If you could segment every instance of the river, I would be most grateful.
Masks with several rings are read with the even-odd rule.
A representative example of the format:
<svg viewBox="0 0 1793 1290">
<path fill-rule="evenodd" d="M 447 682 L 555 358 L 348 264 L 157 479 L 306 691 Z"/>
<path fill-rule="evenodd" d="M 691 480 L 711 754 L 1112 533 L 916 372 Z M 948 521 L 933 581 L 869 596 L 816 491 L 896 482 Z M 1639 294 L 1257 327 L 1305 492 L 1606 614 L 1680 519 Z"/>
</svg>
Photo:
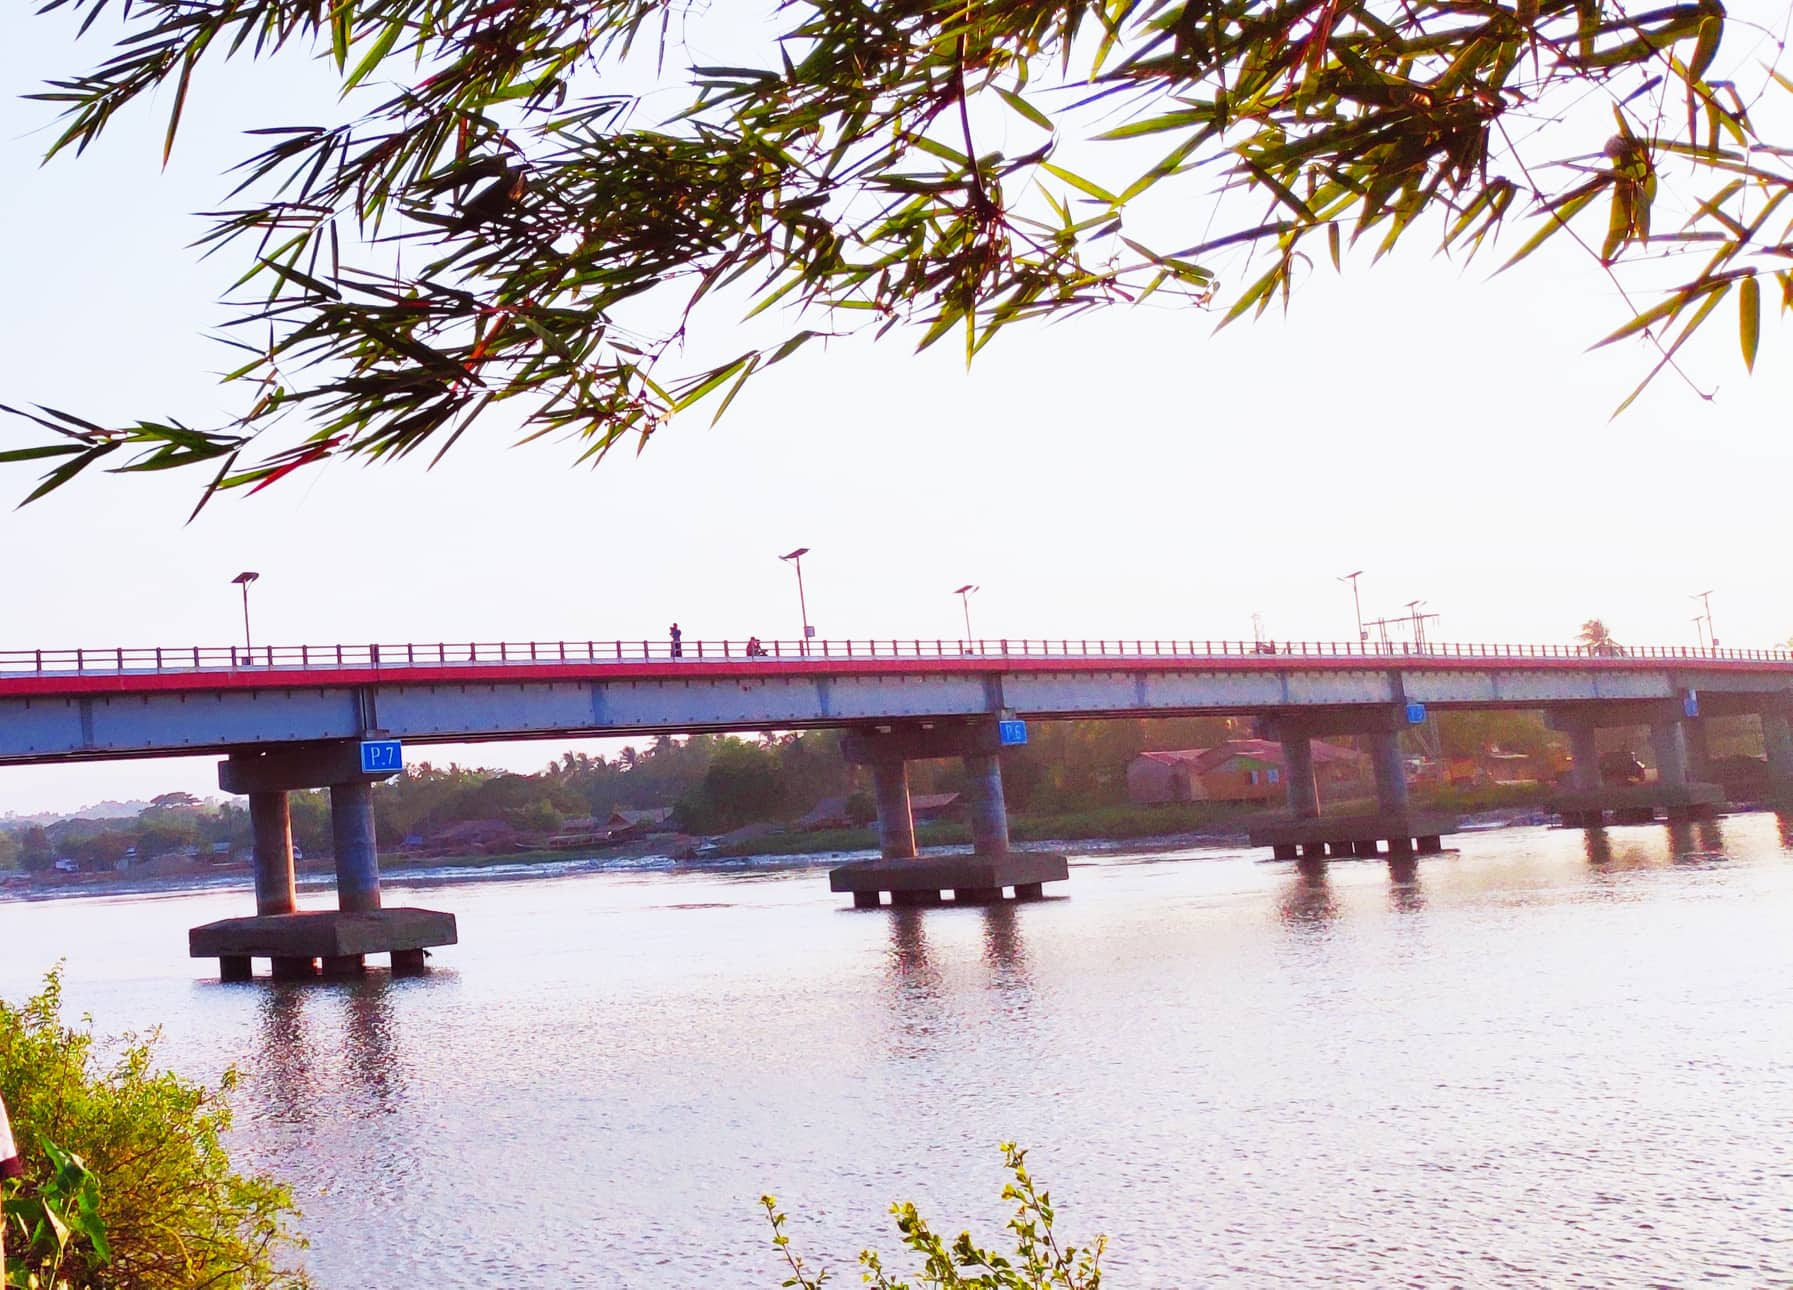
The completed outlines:
<svg viewBox="0 0 1793 1290">
<path fill-rule="evenodd" d="M 1227 849 L 1077 856 L 1061 897 L 1018 906 L 858 912 L 827 892 L 821 867 L 517 876 L 387 891 L 387 900 L 455 911 L 464 944 L 438 951 L 427 977 L 327 983 L 223 985 L 182 954 L 188 925 L 247 911 L 246 891 L 0 903 L 0 993 L 16 999 L 63 957 L 71 1012 L 91 1011 L 101 1033 L 160 1024 L 167 1063 L 203 1080 L 240 1065 L 235 1158 L 295 1184 L 319 1290 L 389 1287 L 775 1287 L 782 1279 L 756 1199 L 777 1192 L 798 1249 L 857 1285 L 856 1251 L 870 1243 L 903 1268 L 887 1205 L 912 1198 L 944 1229 L 1002 1236 L 1000 1139 L 1019 1140 L 1057 1203 L 1062 1236 L 1108 1235 L 1111 1286 L 1139 1287 L 1315 1282 L 1538 1285 L 1793 1284 L 1793 849 L 1775 815 L 1741 815 L 1689 829 L 1510 830 L 1461 836 L 1461 849 L 1394 876 L 1381 861 L 1335 862 L 1313 873 Z"/>
</svg>

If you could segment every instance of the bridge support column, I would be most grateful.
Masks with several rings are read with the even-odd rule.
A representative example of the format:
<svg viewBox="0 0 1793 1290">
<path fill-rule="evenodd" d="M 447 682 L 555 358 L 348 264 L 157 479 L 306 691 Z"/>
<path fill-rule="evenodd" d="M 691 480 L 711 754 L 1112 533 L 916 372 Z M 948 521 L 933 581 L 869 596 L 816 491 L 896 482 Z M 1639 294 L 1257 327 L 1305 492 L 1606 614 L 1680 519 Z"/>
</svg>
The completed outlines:
<svg viewBox="0 0 1793 1290">
<path fill-rule="evenodd" d="M 1768 778 L 1771 793 L 1777 802 L 1793 805 L 1793 722 L 1786 711 L 1762 711 L 1759 718 L 1766 757 Z"/>
<path fill-rule="evenodd" d="M 1702 716 L 1683 721 L 1682 726 L 1686 759 L 1686 775 L 1690 782 L 1707 782 L 1709 778 L 1710 755 L 1708 739 L 1708 723 Z"/>
<path fill-rule="evenodd" d="M 1574 788 L 1581 791 L 1594 791 L 1602 787 L 1602 774 L 1599 763 L 1597 728 L 1592 721 L 1581 721 L 1568 725 L 1571 747 L 1571 779 Z"/>
<path fill-rule="evenodd" d="M 1408 787 L 1397 733 L 1392 730 L 1379 730 L 1371 733 L 1370 738 L 1372 766 L 1376 783 L 1379 809 L 1383 815 L 1404 815 L 1408 810 Z"/>
<path fill-rule="evenodd" d="M 1342 857 L 1401 856 L 1442 852 L 1444 835 L 1457 831 L 1460 822 L 1453 816 L 1429 812 L 1415 813 L 1411 807 L 1398 734 L 1409 726 L 1409 707 L 1404 703 L 1328 713 L 1297 712 L 1272 715 L 1260 723 L 1260 737 L 1280 741 L 1283 753 L 1285 785 L 1291 820 L 1266 823 L 1249 831 L 1250 845 L 1271 847 L 1274 858 L 1314 860 L 1324 856 Z M 1312 739 L 1332 735 L 1351 735 L 1368 741 L 1378 800 L 1373 813 L 1351 815 L 1325 815 L 1319 799 Z"/>
<path fill-rule="evenodd" d="M 938 905 L 949 890 L 957 903 L 997 901 L 1010 888 L 1017 900 L 1041 897 L 1044 883 L 1068 878 L 1068 862 L 1064 856 L 1011 850 L 999 757 L 1000 739 L 996 721 L 954 722 L 899 722 L 854 730 L 843 739 L 842 751 L 849 764 L 870 766 L 877 800 L 881 859 L 844 864 L 830 871 L 830 890 L 852 894 L 855 907 L 878 908 L 886 891 L 893 905 Z M 965 768 L 974 853 L 917 855 L 905 767 L 906 761 L 960 757 Z"/>
<path fill-rule="evenodd" d="M 375 827 L 370 784 L 365 781 L 330 786 L 332 829 L 339 910 L 351 912 L 367 912 L 382 908 Z"/>
<path fill-rule="evenodd" d="M 1321 814 L 1310 738 L 1304 735 L 1284 735 L 1281 742 L 1284 758 L 1287 800 L 1292 817 L 1297 820 L 1316 819 Z"/>
<path fill-rule="evenodd" d="M 917 855 L 912 809 L 904 758 L 886 756 L 871 762 L 881 856 L 886 860 L 912 858 Z"/>
<path fill-rule="evenodd" d="M 963 757 L 969 800 L 970 823 L 975 853 L 980 856 L 1003 857 L 1010 853 L 1010 839 L 999 757 L 992 753 L 978 753 Z"/>
<path fill-rule="evenodd" d="M 253 839 L 253 867 L 258 916 L 290 914 L 296 911 L 296 888 L 288 797 L 286 791 L 263 791 L 249 793 L 249 806 Z"/>
<path fill-rule="evenodd" d="M 1657 780 L 1658 784 L 1679 786 L 1688 783 L 1688 758 L 1684 722 L 1677 718 L 1664 718 L 1652 723 L 1650 730 L 1650 740 L 1657 764 Z"/>
<path fill-rule="evenodd" d="M 421 969 L 426 947 L 455 944 L 458 938 L 453 914 L 414 908 L 382 908 L 371 797 L 371 783 L 386 776 L 361 772 L 358 740 L 324 744 L 280 745 L 236 751 L 220 766 L 219 783 L 226 792 L 248 795 L 255 838 L 256 917 L 220 920 L 188 931 L 191 957 L 219 959 L 221 977 L 231 981 L 250 977 L 253 958 L 269 958 L 275 978 L 313 976 L 321 959 L 326 974 L 360 973 L 368 953 L 390 953 L 394 971 Z M 291 790 L 330 785 L 338 900 L 337 910 L 300 911 L 296 908 L 288 794 Z"/>
<path fill-rule="evenodd" d="M 1549 725 L 1570 735 L 1573 757 L 1571 784 L 1552 796 L 1548 806 L 1568 828 L 1600 829 L 1609 821 L 1621 825 L 1650 823 L 1661 815 L 1672 821 L 1708 818 L 1723 802 L 1722 790 L 1693 776 L 1691 763 L 1703 747 L 1704 729 L 1689 730 L 1683 699 L 1668 701 L 1582 703 L 1551 711 Z M 1632 783 L 1608 783 L 1600 770 L 1594 733 L 1600 726 L 1633 726 L 1647 723 L 1657 768 L 1656 780 Z"/>
</svg>

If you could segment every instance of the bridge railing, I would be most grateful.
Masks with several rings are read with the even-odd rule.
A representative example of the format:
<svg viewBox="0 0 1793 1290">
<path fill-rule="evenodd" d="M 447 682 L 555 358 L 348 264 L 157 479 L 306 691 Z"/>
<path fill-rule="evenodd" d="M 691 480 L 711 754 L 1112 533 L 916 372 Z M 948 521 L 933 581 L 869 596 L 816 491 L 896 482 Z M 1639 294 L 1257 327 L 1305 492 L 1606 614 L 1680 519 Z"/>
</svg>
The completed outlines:
<svg viewBox="0 0 1793 1290">
<path fill-rule="evenodd" d="M 1581 645 L 1442 642 L 1357 642 L 1078 638 L 1012 638 L 969 640 L 910 638 L 783 640 L 684 640 L 617 639 L 543 642 L 428 642 L 301 645 L 142 647 L 0 650 L 0 676 L 123 675 L 257 671 L 290 672 L 483 666 L 502 667 L 736 661 L 773 668 L 793 661 L 879 659 L 1061 659 L 1084 663 L 1106 659 L 1228 660 L 1249 657 L 1295 661 L 1361 658 L 1368 664 L 1406 659 L 1577 660 L 1607 667 L 1654 661 L 1728 662 L 1793 662 L 1793 652 L 1785 648 L 1749 650 L 1664 646 L 1593 648 Z"/>
</svg>

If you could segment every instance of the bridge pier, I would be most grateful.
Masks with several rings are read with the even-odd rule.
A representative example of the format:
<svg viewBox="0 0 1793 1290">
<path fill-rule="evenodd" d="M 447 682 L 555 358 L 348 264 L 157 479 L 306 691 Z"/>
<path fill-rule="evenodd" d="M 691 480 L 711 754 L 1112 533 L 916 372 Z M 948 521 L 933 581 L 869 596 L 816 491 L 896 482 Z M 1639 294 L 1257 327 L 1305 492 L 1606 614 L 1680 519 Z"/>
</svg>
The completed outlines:
<svg viewBox="0 0 1793 1290">
<path fill-rule="evenodd" d="M 1710 818 L 1723 803 L 1723 790 L 1698 778 L 1706 764 L 1705 729 L 1699 718 L 1689 718 L 1682 700 L 1610 703 L 1581 704 L 1549 712 L 1551 727 L 1569 734 L 1572 748 L 1571 788 L 1552 797 L 1547 808 L 1558 815 L 1564 828 L 1598 829 L 1610 822 L 1617 824 L 1651 823 L 1660 816 L 1670 822 Z M 1599 767 L 1597 729 L 1602 726 L 1633 725 L 1647 723 L 1658 776 L 1654 781 L 1634 784 L 1607 784 Z"/>
<path fill-rule="evenodd" d="M 1044 883 L 1068 878 L 1068 864 L 1064 856 L 1011 850 L 999 755 L 999 740 L 994 722 L 912 723 L 853 730 L 843 741 L 843 753 L 851 764 L 869 766 L 873 775 L 881 858 L 839 866 L 830 872 L 830 890 L 852 894 L 855 908 L 880 907 L 885 892 L 893 905 L 940 904 L 948 891 L 956 903 L 980 903 L 1001 899 L 1006 888 L 1018 899 L 1041 898 Z M 973 845 L 972 853 L 920 856 L 917 851 L 906 772 L 907 761 L 951 757 L 963 759 Z"/>
<path fill-rule="evenodd" d="M 1758 713 L 1764 747 L 1770 796 L 1777 805 L 1793 805 L 1793 721 L 1785 708 L 1764 708 Z"/>
<path fill-rule="evenodd" d="M 912 810 L 905 761 L 900 757 L 885 756 L 873 760 L 870 765 L 873 781 L 881 857 L 887 860 L 913 858 L 917 854 Z"/>
<path fill-rule="evenodd" d="M 218 958 L 221 980 L 251 980 L 253 958 L 268 958 L 274 979 L 315 977 L 321 964 L 325 975 L 351 975 L 363 972 L 367 953 L 389 953 L 393 972 L 422 970 L 426 948 L 457 942 L 454 915 L 420 908 L 382 908 L 371 786 L 384 776 L 360 772 L 358 742 L 339 743 L 277 746 L 233 753 L 220 767 L 220 786 L 227 792 L 248 794 L 255 842 L 254 869 L 257 910 L 255 917 L 226 919 L 189 930 L 190 956 Z M 288 792 L 316 786 L 329 787 L 338 902 L 337 910 L 301 911 L 297 906 Z"/>
<path fill-rule="evenodd" d="M 1306 820 L 1318 818 L 1321 812 L 1312 753 L 1312 739 L 1304 734 L 1290 732 L 1284 734 L 1281 739 L 1284 761 L 1285 790 L 1291 817 L 1296 820 Z"/>
<path fill-rule="evenodd" d="M 288 798 L 286 791 L 259 791 L 248 794 L 253 843 L 252 863 L 258 916 L 292 914 L 296 908 L 296 885 Z"/>
<path fill-rule="evenodd" d="M 1412 810 L 1398 735 L 1407 725 L 1407 711 L 1404 703 L 1398 707 L 1376 706 L 1325 714 L 1277 714 L 1261 722 L 1264 737 L 1277 739 L 1282 747 L 1290 820 L 1262 825 L 1249 830 L 1250 845 L 1269 847 L 1275 860 L 1312 860 L 1328 857 L 1402 857 L 1443 852 L 1443 838 L 1459 827 L 1455 816 Z M 1314 769 L 1312 738 L 1326 734 L 1366 737 L 1377 791 L 1377 810 L 1370 815 L 1328 816 L 1322 812 Z"/>
</svg>

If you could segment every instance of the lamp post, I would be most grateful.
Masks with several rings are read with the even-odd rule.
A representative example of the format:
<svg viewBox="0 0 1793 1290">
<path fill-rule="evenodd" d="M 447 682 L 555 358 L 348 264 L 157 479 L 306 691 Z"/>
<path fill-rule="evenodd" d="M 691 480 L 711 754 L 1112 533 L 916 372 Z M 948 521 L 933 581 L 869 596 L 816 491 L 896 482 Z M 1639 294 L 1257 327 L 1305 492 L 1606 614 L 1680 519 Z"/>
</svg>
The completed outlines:
<svg viewBox="0 0 1793 1290">
<path fill-rule="evenodd" d="M 795 566 L 799 594 L 803 631 L 803 635 L 800 644 L 800 654 L 807 655 L 809 651 L 809 639 L 813 633 L 808 621 L 806 603 L 801 570 L 801 557 L 809 552 L 809 548 L 801 547 L 779 557 L 782 561 L 790 562 Z"/>
<path fill-rule="evenodd" d="M 240 586 L 242 593 L 246 652 L 252 649 L 248 596 L 250 584 L 258 579 L 259 573 L 245 570 L 230 581 Z"/>
<path fill-rule="evenodd" d="M 1353 593 L 1354 607 L 1358 638 L 1360 645 L 1367 640 L 1367 634 L 1363 624 L 1358 586 L 1358 579 L 1364 571 L 1360 570 L 1342 576 L 1337 579 L 1342 582 L 1349 582 Z"/>
<path fill-rule="evenodd" d="M 969 595 L 979 590 L 979 586 L 972 584 L 966 584 L 956 589 L 953 593 L 961 597 L 964 616 L 967 645 L 972 641 L 971 622 L 969 616 Z"/>
<path fill-rule="evenodd" d="M 1702 651 L 1706 649 L 1706 639 L 1705 624 L 1706 620 L 1704 615 L 1695 615 L 1692 620 L 1696 626 L 1699 640 L 1699 646 Z"/>
<path fill-rule="evenodd" d="M 1707 636 L 1708 634 L 1711 649 L 1717 649 L 1719 644 L 1710 610 L 1709 598 L 1712 593 L 1711 589 L 1698 593 L 1694 593 L 1690 598 L 1702 600 Z"/>
</svg>

